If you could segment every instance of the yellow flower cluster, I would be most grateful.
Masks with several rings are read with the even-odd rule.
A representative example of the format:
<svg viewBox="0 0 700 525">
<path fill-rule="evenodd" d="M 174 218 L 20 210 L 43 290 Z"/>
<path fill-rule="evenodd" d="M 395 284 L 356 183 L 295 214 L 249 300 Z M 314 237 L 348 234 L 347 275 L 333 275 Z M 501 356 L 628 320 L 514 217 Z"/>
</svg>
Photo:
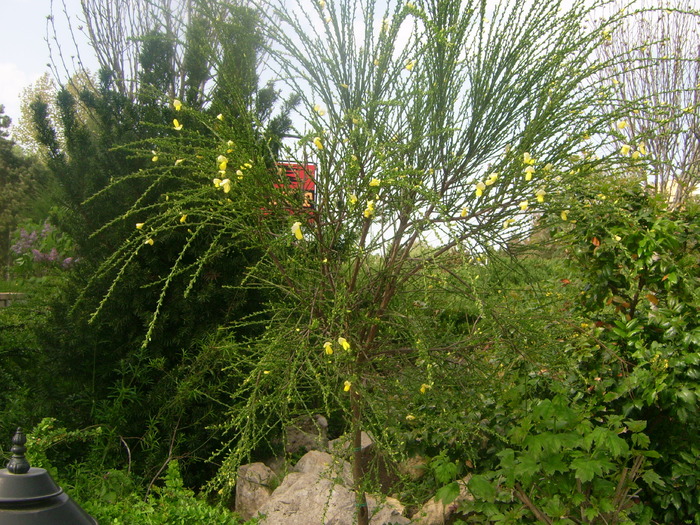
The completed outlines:
<svg viewBox="0 0 700 525">
<path fill-rule="evenodd" d="M 345 351 L 351 351 L 351 346 L 347 339 L 341 336 L 342 337 L 338 337 L 337 341 L 341 348 Z M 334 351 L 333 348 L 333 343 L 330 341 L 326 341 L 323 345 L 324 352 L 328 355 L 332 355 Z"/>
<path fill-rule="evenodd" d="M 229 193 L 231 188 L 231 183 L 230 179 L 226 178 L 224 179 L 214 178 L 213 183 L 216 188 L 220 188 L 223 189 L 224 193 Z"/>
<path fill-rule="evenodd" d="M 631 152 L 631 158 L 635 159 L 635 160 L 647 154 L 646 147 L 644 143 L 640 143 L 636 150 L 632 151 L 633 147 L 628 144 L 623 144 L 620 149 L 620 154 L 623 156 L 629 156 Z"/>
</svg>

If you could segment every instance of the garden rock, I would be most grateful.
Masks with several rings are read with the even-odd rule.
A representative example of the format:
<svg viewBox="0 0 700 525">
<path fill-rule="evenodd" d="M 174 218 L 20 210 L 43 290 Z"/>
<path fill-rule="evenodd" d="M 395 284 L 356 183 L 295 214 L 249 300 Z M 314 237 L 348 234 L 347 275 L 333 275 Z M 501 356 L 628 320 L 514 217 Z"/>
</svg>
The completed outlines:
<svg viewBox="0 0 700 525">
<path fill-rule="evenodd" d="M 354 524 L 355 496 L 351 488 L 352 484 L 351 466 L 347 461 L 320 451 L 312 451 L 303 456 L 272 494 L 267 502 L 258 510 L 262 518 L 260 523 L 264 525 L 350 525 Z M 368 497 L 368 508 L 372 517 L 370 521 L 371 525 L 408 524 L 409 520 L 403 516 L 403 508 L 398 501 L 388 498 L 380 501 L 372 497 Z"/>
<path fill-rule="evenodd" d="M 473 500 L 473 497 L 469 491 L 467 485 L 472 475 L 469 475 L 458 481 L 460 492 L 456 499 L 448 505 L 445 505 L 434 497 L 424 504 L 420 511 L 413 516 L 411 523 L 417 525 L 444 525 L 454 514 L 460 502 L 468 500 Z"/>
<path fill-rule="evenodd" d="M 242 465 L 238 471 L 236 490 L 235 506 L 235 510 L 243 519 L 247 520 L 251 518 L 258 512 L 259 508 L 269 500 L 272 492 L 271 484 L 277 476 L 272 470 L 262 463 L 251 463 L 253 464 Z"/>
<path fill-rule="evenodd" d="M 288 454 L 293 454 L 300 451 L 304 452 L 312 450 L 326 450 L 328 446 L 328 440 L 327 433 L 328 423 L 326 418 L 319 414 L 312 416 L 301 416 L 297 418 L 289 425 L 285 429 L 286 440 L 285 445 L 285 452 Z"/>
</svg>

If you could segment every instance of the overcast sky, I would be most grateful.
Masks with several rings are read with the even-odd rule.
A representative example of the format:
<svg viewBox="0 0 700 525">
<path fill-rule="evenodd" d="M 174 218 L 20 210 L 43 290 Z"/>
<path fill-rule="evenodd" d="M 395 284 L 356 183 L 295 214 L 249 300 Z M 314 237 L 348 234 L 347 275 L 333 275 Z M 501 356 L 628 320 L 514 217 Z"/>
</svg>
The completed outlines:
<svg viewBox="0 0 700 525">
<path fill-rule="evenodd" d="M 5 105 L 5 113 L 16 122 L 19 117 L 20 94 L 23 89 L 38 79 L 44 72 L 48 71 L 49 53 L 46 41 L 46 31 L 47 17 L 54 8 L 59 36 L 62 41 L 70 42 L 69 36 L 63 13 L 64 3 L 69 13 L 73 16 L 80 11 L 80 0 L 0 0 L 0 11 L 2 15 L 0 27 L 0 104 Z M 67 49 L 68 55 L 73 54 L 73 49 Z"/>
</svg>

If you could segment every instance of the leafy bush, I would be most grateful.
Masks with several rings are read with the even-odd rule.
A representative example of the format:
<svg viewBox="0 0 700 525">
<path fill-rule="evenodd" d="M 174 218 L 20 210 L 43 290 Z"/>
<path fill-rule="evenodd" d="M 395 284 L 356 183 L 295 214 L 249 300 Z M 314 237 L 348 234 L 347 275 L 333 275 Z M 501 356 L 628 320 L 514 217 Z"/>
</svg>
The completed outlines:
<svg viewBox="0 0 700 525">
<path fill-rule="evenodd" d="M 697 399 L 700 394 L 700 287 L 700 252 L 697 247 L 700 236 L 700 211 L 696 203 L 688 202 L 685 207 L 671 210 L 664 201 L 651 195 L 638 181 L 613 178 L 583 188 L 562 205 L 570 207 L 569 224 L 555 234 L 569 245 L 568 255 L 572 262 L 572 274 L 584 290 L 580 298 L 580 311 L 593 321 L 588 336 L 599 349 L 582 360 L 581 369 L 588 382 L 605 393 L 607 411 L 648 423 L 646 432 L 650 440 L 649 449 L 658 453 L 653 466 L 660 476 L 657 484 L 645 487 L 640 497 L 653 505 L 655 519 L 668 523 L 700 523 L 700 508 L 695 453 L 700 447 L 696 438 L 700 425 Z"/>
<path fill-rule="evenodd" d="M 56 425 L 56 420 L 48 418 L 38 423 L 27 436 L 27 456 L 32 466 L 46 468 L 55 480 L 85 510 L 101 524 L 126 525 L 151 525 L 204 523 L 218 525 L 235 525 L 242 522 L 232 512 L 221 506 L 215 506 L 196 496 L 193 491 L 184 486 L 177 459 L 170 461 L 162 479 L 152 481 L 148 491 L 144 489 L 144 484 L 131 470 L 105 468 L 104 457 L 95 452 L 104 446 L 105 429 L 98 427 L 72 431 Z"/>
</svg>

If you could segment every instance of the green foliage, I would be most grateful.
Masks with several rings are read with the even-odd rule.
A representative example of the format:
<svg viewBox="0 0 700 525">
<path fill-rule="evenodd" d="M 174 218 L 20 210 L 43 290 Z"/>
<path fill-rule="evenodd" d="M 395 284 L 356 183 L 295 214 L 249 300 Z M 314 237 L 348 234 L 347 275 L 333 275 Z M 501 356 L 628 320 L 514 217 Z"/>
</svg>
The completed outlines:
<svg viewBox="0 0 700 525">
<path fill-rule="evenodd" d="M 654 481 L 659 479 L 653 471 L 644 468 L 644 457 L 658 458 L 658 454 L 647 451 L 648 438 L 643 432 L 647 423 L 643 421 L 627 420 L 621 415 L 610 414 L 597 397 L 585 394 L 575 376 L 564 377 L 541 372 L 528 378 L 521 378 L 514 388 L 506 392 L 493 423 L 506 429 L 505 446 L 495 449 L 498 460 L 493 470 L 472 476 L 468 486 L 476 500 L 463 505 L 463 512 L 476 512 L 481 518 L 486 517 L 494 523 L 551 522 L 572 523 L 649 523 L 650 511 L 635 500 L 639 480 Z"/>
<path fill-rule="evenodd" d="M 10 253 L 11 235 L 21 220 L 28 218 L 36 218 L 36 212 L 42 209 L 43 196 L 51 192 L 48 178 L 35 159 L 22 155 L 9 138 L 9 127 L 12 120 L 4 114 L 4 107 L 0 104 L 0 278 L 7 279 L 12 254 Z"/>
<path fill-rule="evenodd" d="M 100 523 L 106 524 L 143 525 L 206 523 L 225 525 L 234 525 L 242 522 L 225 507 L 211 505 L 184 486 L 177 460 L 169 461 L 162 479 L 154 480 L 146 494 L 141 487 L 139 480 L 130 471 L 110 468 L 100 461 L 99 447 L 104 444 L 103 427 L 98 427 L 74 431 L 57 426 L 54 419 L 44 419 L 33 428 L 27 439 L 28 459 L 33 467 L 47 468 L 54 479 L 77 503 Z"/>
<path fill-rule="evenodd" d="M 98 496 L 82 503 L 83 508 L 100 523 L 119 525 L 128 525 L 132 524 L 147 525 L 204 523 L 218 525 L 236 525 L 243 522 L 227 509 L 210 505 L 184 486 L 177 463 L 175 459 L 169 463 L 161 485 L 154 485 L 145 500 L 136 492 L 123 494 L 125 482 L 129 480 L 129 475 L 119 471 L 110 471 L 104 475 L 104 481 Z"/>
<path fill-rule="evenodd" d="M 172 454 L 187 456 L 182 469 L 189 483 L 202 484 L 214 467 L 202 465 L 194 476 L 189 464 L 204 462 L 218 442 L 206 428 L 218 421 L 217 413 L 233 382 L 225 376 L 226 352 L 213 345 L 210 333 L 257 308 L 262 294 L 240 289 L 243 270 L 260 257 L 230 228 L 231 235 L 220 230 L 221 215 L 212 220 L 189 213 L 186 207 L 171 208 L 168 199 L 192 188 L 194 180 L 207 199 L 221 195 L 210 185 L 218 164 L 196 160 L 217 142 L 218 154 L 227 154 L 226 140 L 237 140 L 239 167 L 252 158 L 271 165 L 272 157 L 264 144 L 287 130 L 293 99 L 277 114 L 278 92 L 271 86 L 257 88 L 260 39 L 256 14 L 247 7 L 231 6 L 227 13 L 219 12 L 220 3 L 204 0 L 193 2 L 184 20 L 169 20 L 184 30 L 182 41 L 163 25 L 131 37 L 138 52 L 138 79 L 122 79 L 123 71 L 101 70 L 95 83 L 76 83 L 60 90 L 56 99 L 60 121 L 50 120 L 47 104 L 37 99 L 32 106 L 38 138 L 48 151 L 48 164 L 61 186 L 61 205 L 54 210 L 51 221 L 75 242 L 80 264 L 73 269 L 59 295 L 51 297 L 50 317 L 38 329 L 39 344 L 51 349 L 52 358 L 39 377 L 54 376 L 43 389 L 49 413 L 75 427 L 100 423 L 111 438 L 104 447 L 116 458 L 121 458 L 120 436 L 133 454 L 139 475 L 152 476 Z M 129 259 L 134 264 L 118 275 L 120 287 L 109 287 L 116 275 L 99 269 L 123 263 L 118 247 L 127 242 L 140 248 L 140 254 Z M 208 125 L 199 125 L 184 115 L 205 105 Z M 174 215 L 162 224 L 147 220 L 149 213 L 165 208 Z M 177 97 L 191 104 L 180 113 L 173 103 Z M 184 132 L 173 128 L 174 117 L 186 124 Z M 146 231 L 155 238 L 155 246 L 144 245 Z M 137 91 L 122 90 L 125 81 L 133 81 Z M 134 30 L 124 26 L 109 35 Z M 92 42 L 99 48 L 114 41 Z M 211 241 L 225 239 L 213 250 Z M 134 227 L 138 222 L 147 224 L 143 230 Z M 177 270 L 171 272 L 172 261 L 178 261 Z M 257 328 L 236 332 L 249 335 Z M 181 57 L 186 70 L 177 68 Z"/>
<path fill-rule="evenodd" d="M 659 476 L 658 483 L 648 486 L 642 494 L 653 505 L 656 519 L 665 523 L 697 516 L 697 483 L 693 471 L 696 463 L 689 452 L 698 445 L 690 436 L 696 436 L 699 422 L 696 396 L 700 390 L 698 364 L 698 262 L 698 208 L 690 201 L 686 207 L 670 211 L 661 199 L 653 198 L 636 180 L 616 180 L 582 188 L 576 197 L 580 205 L 571 205 L 570 224 L 559 233 L 571 247 L 569 255 L 580 273 L 580 281 L 585 290 L 581 297 L 580 308 L 594 319 L 595 327 L 587 335 L 597 341 L 598 352 L 587 356 L 582 365 L 589 382 L 605 392 L 604 399 L 609 410 L 627 417 L 647 422 L 648 447 L 660 456 L 652 463 Z"/>
</svg>

